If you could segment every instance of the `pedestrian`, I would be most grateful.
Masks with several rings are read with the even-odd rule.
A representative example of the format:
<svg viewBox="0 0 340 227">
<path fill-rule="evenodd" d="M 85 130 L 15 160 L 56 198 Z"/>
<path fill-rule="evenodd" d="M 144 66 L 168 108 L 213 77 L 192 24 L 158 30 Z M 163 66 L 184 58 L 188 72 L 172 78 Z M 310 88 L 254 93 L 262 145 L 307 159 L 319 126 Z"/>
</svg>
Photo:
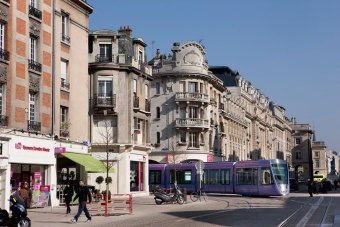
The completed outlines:
<svg viewBox="0 0 340 227">
<path fill-rule="evenodd" d="M 28 183 L 26 182 L 22 182 L 20 188 L 19 192 L 19 196 L 23 199 L 25 204 L 25 208 L 29 208 L 30 207 L 30 203 L 31 199 L 30 196 L 32 193 L 31 194 L 28 187 Z"/>
<path fill-rule="evenodd" d="M 88 199 L 91 204 L 92 200 L 91 194 L 87 186 L 85 186 L 83 180 L 80 180 L 79 183 L 79 187 L 76 193 L 76 195 L 74 199 L 73 198 L 73 202 L 77 199 L 78 199 L 79 205 L 77 214 L 74 217 L 71 221 L 72 223 L 76 223 L 77 222 L 79 217 L 84 210 L 85 215 L 87 218 L 86 222 L 91 222 L 91 218 L 86 205 Z"/>
<path fill-rule="evenodd" d="M 335 178 L 334 183 L 334 190 L 337 191 L 338 186 L 338 182 Z"/>
<path fill-rule="evenodd" d="M 308 194 L 309 192 L 310 197 L 313 197 L 314 186 L 313 181 L 312 181 L 309 179 L 308 178 L 307 184 L 308 190 Z"/>
<path fill-rule="evenodd" d="M 63 192 L 64 194 L 65 201 L 67 209 L 66 214 L 69 214 L 71 211 L 70 204 L 72 200 L 73 194 L 74 194 L 73 187 L 68 184 L 65 188 Z"/>
</svg>

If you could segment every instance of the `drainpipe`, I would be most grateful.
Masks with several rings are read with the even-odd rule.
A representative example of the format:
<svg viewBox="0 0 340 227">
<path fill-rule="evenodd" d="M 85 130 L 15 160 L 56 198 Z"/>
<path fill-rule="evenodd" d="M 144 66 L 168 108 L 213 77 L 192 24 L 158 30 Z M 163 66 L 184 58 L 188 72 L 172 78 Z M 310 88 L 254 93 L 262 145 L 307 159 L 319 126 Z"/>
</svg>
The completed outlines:
<svg viewBox="0 0 340 227">
<path fill-rule="evenodd" d="M 55 124 L 55 42 L 56 44 L 55 39 L 55 14 L 56 4 L 56 0 L 53 0 L 52 13 L 52 99 L 51 106 L 52 110 L 51 119 L 52 117 L 51 132 L 52 140 L 54 140 L 54 136 L 55 136 L 54 132 Z"/>
</svg>

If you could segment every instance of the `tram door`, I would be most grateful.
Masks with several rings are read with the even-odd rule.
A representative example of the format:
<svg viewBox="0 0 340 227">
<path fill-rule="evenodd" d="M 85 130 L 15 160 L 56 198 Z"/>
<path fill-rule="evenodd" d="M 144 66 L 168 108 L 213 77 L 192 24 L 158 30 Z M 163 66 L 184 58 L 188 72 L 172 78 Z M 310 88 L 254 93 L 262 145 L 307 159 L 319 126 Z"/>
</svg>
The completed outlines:
<svg viewBox="0 0 340 227">
<path fill-rule="evenodd" d="M 259 168 L 259 177 L 259 194 L 264 195 L 270 195 L 273 193 L 274 183 L 271 172 L 270 167 L 263 167 Z"/>
</svg>

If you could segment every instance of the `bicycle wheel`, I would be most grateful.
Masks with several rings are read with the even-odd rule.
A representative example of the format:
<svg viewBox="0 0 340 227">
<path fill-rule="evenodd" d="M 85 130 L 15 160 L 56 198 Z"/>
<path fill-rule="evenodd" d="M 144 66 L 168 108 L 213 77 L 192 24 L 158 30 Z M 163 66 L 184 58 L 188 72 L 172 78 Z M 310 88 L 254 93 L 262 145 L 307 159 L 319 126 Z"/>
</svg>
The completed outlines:
<svg viewBox="0 0 340 227">
<path fill-rule="evenodd" d="M 190 199 L 194 202 L 196 202 L 198 200 L 199 196 L 197 192 L 192 192 L 190 195 Z"/>
</svg>

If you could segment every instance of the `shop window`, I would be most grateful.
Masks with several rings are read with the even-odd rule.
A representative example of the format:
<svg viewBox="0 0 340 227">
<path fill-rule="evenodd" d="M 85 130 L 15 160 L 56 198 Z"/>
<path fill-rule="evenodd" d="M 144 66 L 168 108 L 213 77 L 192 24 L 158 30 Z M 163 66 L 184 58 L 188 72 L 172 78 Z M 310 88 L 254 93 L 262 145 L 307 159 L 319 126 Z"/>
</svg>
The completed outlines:
<svg viewBox="0 0 340 227">
<path fill-rule="evenodd" d="M 143 191 L 143 180 L 144 166 L 144 162 L 130 161 L 130 191 Z"/>
</svg>

